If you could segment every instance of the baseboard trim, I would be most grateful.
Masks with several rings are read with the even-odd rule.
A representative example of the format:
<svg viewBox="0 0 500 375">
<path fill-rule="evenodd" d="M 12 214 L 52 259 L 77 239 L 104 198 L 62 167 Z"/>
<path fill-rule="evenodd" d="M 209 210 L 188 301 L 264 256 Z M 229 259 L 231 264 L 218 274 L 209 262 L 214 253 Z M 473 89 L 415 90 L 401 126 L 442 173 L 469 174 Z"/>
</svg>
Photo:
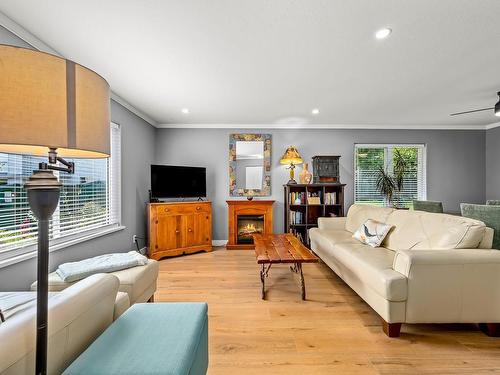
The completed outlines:
<svg viewBox="0 0 500 375">
<path fill-rule="evenodd" d="M 212 246 L 224 246 L 226 245 L 228 241 L 226 240 L 213 240 L 212 242 Z"/>
</svg>

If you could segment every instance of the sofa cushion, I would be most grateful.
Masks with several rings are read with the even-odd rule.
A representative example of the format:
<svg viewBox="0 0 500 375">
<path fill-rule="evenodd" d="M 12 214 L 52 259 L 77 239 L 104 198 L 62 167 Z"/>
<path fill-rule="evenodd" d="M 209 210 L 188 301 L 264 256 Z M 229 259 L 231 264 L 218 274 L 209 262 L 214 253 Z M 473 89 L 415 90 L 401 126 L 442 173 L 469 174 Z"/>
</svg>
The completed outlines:
<svg viewBox="0 0 500 375">
<path fill-rule="evenodd" d="M 353 204 L 349 209 L 347 216 L 346 225 L 345 229 L 352 233 L 353 233 L 364 223 L 369 219 L 370 219 L 385 223 L 388 217 L 395 209 L 385 207 L 381 207 L 369 205 L 357 204 Z"/>
<path fill-rule="evenodd" d="M 452 215 L 432 213 L 420 211 L 398 210 L 394 210 L 389 216 L 386 223 L 396 226 L 386 238 L 384 245 L 391 250 L 410 250 L 408 249 L 439 250 L 469 248 L 477 248 L 483 238 L 485 231 L 485 224 L 480 221 Z"/>
<path fill-rule="evenodd" d="M 358 242 L 353 239 L 351 233 L 345 230 L 323 230 L 316 228 L 311 228 L 310 231 L 315 232 L 316 235 L 328 242 L 323 245 L 328 246 L 343 242 L 357 244 Z"/>
<path fill-rule="evenodd" d="M 345 269 L 356 276 L 358 279 L 363 280 L 363 284 L 385 299 L 392 301 L 405 301 L 407 297 L 407 279 L 401 274 L 393 270 L 392 266 L 395 254 L 394 252 L 383 247 L 375 248 L 365 245 L 353 240 L 353 243 L 343 242 L 332 245 L 332 248 L 327 250 L 330 256 L 334 258 L 338 262 L 342 263 Z"/>
</svg>

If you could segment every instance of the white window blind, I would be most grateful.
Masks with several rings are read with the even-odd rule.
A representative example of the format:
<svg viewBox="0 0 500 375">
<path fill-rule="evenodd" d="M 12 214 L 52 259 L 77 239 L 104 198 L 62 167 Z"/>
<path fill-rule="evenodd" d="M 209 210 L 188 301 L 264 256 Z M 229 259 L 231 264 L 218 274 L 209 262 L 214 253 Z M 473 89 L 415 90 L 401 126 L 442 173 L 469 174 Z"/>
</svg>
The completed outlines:
<svg viewBox="0 0 500 375">
<path fill-rule="evenodd" d="M 355 203 L 360 203 L 378 205 L 382 206 L 390 203 L 394 203 L 401 207 L 410 207 L 413 199 L 417 199 L 426 200 L 426 150 L 425 145 L 420 144 L 414 145 L 404 145 L 388 144 L 384 145 L 356 144 L 355 150 L 354 199 Z M 406 160 L 409 167 L 403 178 L 403 187 L 400 194 L 396 194 L 393 198 L 393 202 L 387 202 L 385 197 L 378 191 L 377 184 L 380 168 L 386 170 L 390 175 L 394 175 L 394 159 L 396 150 L 400 152 Z"/>
<path fill-rule="evenodd" d="M 111 123 L 111 157 L 107 159 L 67 159 L 75 163 L 75 173 L 54 172 L 62 184 L 59 204 L 54 213 L 49 226 L 49 234 L 51 242 L 56 241 L 63 242 L 68 239 L 74 239 L 102 229 L 120 225 L 120 161 L 121 157 L 120 144 L 120 129 L 118 125 Z M 46 157 L 35 157 L 31 156 L 0 153 L 0 261 L 31 251 L 37 240 L 37 223 L 36 219 L 29 209 L 26 192 L 22 186 L 42 161 L 46 161 Z"/>
</svg>

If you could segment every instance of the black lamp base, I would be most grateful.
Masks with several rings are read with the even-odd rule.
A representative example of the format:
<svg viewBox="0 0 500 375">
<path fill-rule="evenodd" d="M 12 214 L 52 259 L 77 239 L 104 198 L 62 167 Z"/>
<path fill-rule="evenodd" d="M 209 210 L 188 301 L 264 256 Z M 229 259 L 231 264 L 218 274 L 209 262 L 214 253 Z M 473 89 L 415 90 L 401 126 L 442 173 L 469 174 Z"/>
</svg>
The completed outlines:
<svg viewBox="0 0 500 375">
<path fill-rule="evenodd" d="M 43 169 L 34 171 L 32 175 L 25 185 L 28 195 L 29 204 L 32 211 L 38 220 L 38 247 L 37 270 L 37 322 L 36 345 L 36 375 L 45 375 L 47 372 L 47 348 L 48 326 L 48 274 L 49 268 L 48 264 L 49 258 L 49 221 L 58 204 L 60 192 L 61 184 L 54 175 L 52 171 Z"/>
</svg>

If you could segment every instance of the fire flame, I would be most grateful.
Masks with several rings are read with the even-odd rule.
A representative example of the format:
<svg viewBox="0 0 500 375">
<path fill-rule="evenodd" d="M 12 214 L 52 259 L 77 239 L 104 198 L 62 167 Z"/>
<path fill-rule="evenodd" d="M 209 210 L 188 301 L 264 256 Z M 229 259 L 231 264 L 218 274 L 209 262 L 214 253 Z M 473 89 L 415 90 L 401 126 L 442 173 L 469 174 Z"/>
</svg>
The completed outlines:
<svg viewBox="0 0 500 375">
<path fill-rule="evenodd" d="M 243 230 L 248 231 L 255 231 L 257 230 L 254 224 L 249 224 L 251 223 L 247 224 L 244 228 L 243 226 Z"/>
</svg>

